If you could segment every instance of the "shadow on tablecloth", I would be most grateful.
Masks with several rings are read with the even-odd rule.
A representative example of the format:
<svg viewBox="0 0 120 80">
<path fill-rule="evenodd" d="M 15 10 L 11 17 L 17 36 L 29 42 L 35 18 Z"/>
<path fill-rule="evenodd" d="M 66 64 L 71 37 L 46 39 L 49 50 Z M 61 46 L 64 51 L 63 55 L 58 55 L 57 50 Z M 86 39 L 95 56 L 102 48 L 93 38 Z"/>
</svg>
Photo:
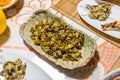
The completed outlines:
<svg viewBox="0 0 120 80">
<path fill-rule="evenodd" d="M 9 27 L 7 27 L 4 33 L 0 35 L 0 45 L 4 44 L 9 38 L 10 36 L 10 31 Z"/>
<path fill-rule="evenodd" d="M 39 53 L 34 50 L 29 46 L 26 44 L 33 53 L 34 53 L 39 57 L 45 61 L 54 68 L 58 70 L 59 72 L 64 74 L 65 75 L 70 78 L 78 79 L 82 80 L 80 79 L 85 79 L 89 77 L 96 68 L 99 61 L 99 56 L 97 51 L 95 51 L 95 55 L 94 56 L 89 62 L 86 66 L 78 68 L 72 70 L 63 68 L 61 66 L 57 65 L 53 62 L 50 61 L 43 56 L 39 54 Z"/>
<path fill-rule="evenodd" d="M 64 73 L 67 77 L 72 78 L 78 79 L 82 80 L 80 79 L 85 79 L 89 77 L 97 66 L 97 64 L 99 60 L 99 56 L 97 50 L 95 54 L 95 55 L 86 66 L 74 69 L 73 70 L 65 69 L 60 66 L 52 65 L 54 67 L 57 69 L 58 69 L 59 72 Z"/>
</svg>

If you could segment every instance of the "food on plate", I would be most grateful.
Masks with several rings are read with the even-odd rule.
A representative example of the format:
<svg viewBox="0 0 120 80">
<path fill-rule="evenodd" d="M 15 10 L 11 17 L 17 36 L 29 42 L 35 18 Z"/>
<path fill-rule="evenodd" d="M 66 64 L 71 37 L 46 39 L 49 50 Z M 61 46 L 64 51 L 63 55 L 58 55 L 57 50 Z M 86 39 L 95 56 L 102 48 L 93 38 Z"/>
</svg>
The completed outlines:
<svg viewBox="0 0 120 80">
<path fill-rule="evenodd" d="M 5 11 L 3 12 L 7 12 L 11 7 L 12 9 L 15 8 L 15 5 L 20 2 L 22 1 L 20 0 L 0 0 L 0 8 L 3 8 L 1 9 Z"/>
<path fill-rule="evenodd" d="M 35 45 L 40 46 L 41 46 L 41 47 L 48 55 L 52 56 L 56 59 L 61 59 L 65 61 L 77 61 L 82 57 L 81 55 L 81 51 L 80 51 L 83 45 L 84 41 L 84 34 L 75 30 L 68 28 L 68 25 L 64 22 L 59 22 L 53 19 L 54 20 L 47 20 L 46 22 L 40 21 L 33 26 L 35 27 L 32 27 L 30 32 L 32 33 L 31 37 L 34 42 Z"/>
<path fill-rule="evenodd" d="M 91 19 L 95 19 L 101 21 L 105 21 L 109 16 L 111 12 L 111 6 L 112 8 L 111 4 L 107 3 L 100 3 L 97 5 L 92 5 L 94 6 L 88 5 L 86 7 L 88 10 L 88 15 Z"/>
<path fill-rule="evenodd" d="M 26 64 L 23 64 L 21 59 L 18 59 L 14 62 L 9 61 L 5 62 L 4 66 L 3 64 L 3 69 L 0 73 L 1 76 L 4 76 L 5 80 L 20 80 L 24 78 L 26 68 Z"/>
<path fill-rule="evenodd" d="M 120 21 L 116 21 L 108 23 L 107 23 L 104 25 L 100 25 L 102 26 L 102 30 L 106 31 L 109 30 L 120 30 Z"/>
<path fill-rule="evenodd" d="M 77 26 L 73 26 L 69 24 L 63 19 L 58 17 L 49 11 L 45 10 L 39 10 L 35 12 L 34 13 L 29 20 L 20 27 L 20 34 L 24 41 L 28 44 L 34 49 L 46 58 L 51 61 L 58 65 L 59 65 L 64 68 L 70 69 L 74 69 L 80 67 L 85 66 L 94 55 L 94 54 L 96 47 L 96 41 L 91 37 L 87 35 L 87 34 L 80 30 L 80 27 L 78 30 Z"/>
<path fill-rule="evenodd" d="M 10 4 L 11 0 L 0 0 L 0 7 L 6 6 L 6 5 Z"/>
<path fill-rule="evenodd" d="M 4 13 L 0 7 L 0 36 L 6 29 L 6 17 Z"/>
</svg>

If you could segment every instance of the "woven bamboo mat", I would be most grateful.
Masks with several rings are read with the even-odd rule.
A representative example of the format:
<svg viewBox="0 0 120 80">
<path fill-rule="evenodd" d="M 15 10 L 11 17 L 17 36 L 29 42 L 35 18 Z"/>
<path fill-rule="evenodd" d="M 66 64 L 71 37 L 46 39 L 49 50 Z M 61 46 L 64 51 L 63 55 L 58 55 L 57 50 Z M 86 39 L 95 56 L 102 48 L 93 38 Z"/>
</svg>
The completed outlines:
<svg viewBox="0 0 120 80">
<path fill-rule="evenodd" d="M 113 66 L 111 70 L 111 71 L 115 69 L 120 68 L 120 56 L 117 61 Z"/>
<path fill-rule="evenodd" d="M 77 4 L 82 0 L 60 0 L 58 4 L 54 6 L 53 7 L 53 8 L 66 16 L 74 21 L 88 29 L 96 34 L 101 37 L 114 44 L 114 45 L 118 45 L 116 46 L 120 47 L 120 39 L 110 36 L 102 32 L 91 26 L 82 20 L 79 15 L 77 11 Z"/>
<path fill-rule="evenodd" d="M 116 46 L 120 47 L 120 39 L 115 38 L 108 35 L 96 29 L 88 24 L 82 20 L 77 12 L 77 4 L 82 0 L 60 0 L 59 3 L 51 7 L 54 9 L 59 12 L 63 14 L 67 17 L 79 24 L 83 26 L 89 30 L 93 32 L 99 36 L 114 44 L 114 45 L 118 45 Z M 113 70 L 117 68 L 120 68 L 120 57 L 115 64 L 113 66 L 111 70 Z M 115 0 L 117 1 L 119 0 Z M 120 5 L 120 2 L 119 3 Z"/>
</svg>

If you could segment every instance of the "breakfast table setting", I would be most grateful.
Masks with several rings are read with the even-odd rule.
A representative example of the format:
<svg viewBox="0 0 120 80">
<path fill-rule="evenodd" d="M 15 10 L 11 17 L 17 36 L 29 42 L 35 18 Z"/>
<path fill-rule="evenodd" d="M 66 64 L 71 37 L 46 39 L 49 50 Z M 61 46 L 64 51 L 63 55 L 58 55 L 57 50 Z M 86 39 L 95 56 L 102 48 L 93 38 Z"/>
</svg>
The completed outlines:
<svg viewBox="0 0 120 80">
<path fill-rule="evenodd" d="M 120 80 L 120 30 L 113 30 L 114 26 L 111 27 L 111 25 L 115 24 L 119 24 L 118 28 L 120 29 L 120 21 L 118 21 L 120 18 L 119 12 L 120 6 L 120 1 L 118 0 L 79 0 L 5 0 L 6 4 L 3 0 L 0 0 L 0 80 L 13 80 L 15 79 L 12 76 L 15 70 L 18 78 L 14 80 L 18 80 Z M 104 18 L 104 21 L 99 15 L 96 19 L 93 19 L 92 12 L 90 12 L 97 4 L 99 10 L 102 4 L 103 7 L 108 6 L 106 7 L 112 10 L 106 14 L 108 19 Z M 5 68 L 7 68 L 16 67 L 18 62 L 20 62 L 23 68 L 19 68 L 24 70 L 22 75 L 17 73 L 17 69 L 13 70 L 11 74 L 6 77 L 7 74 Z M 110 26 L 109 30 L 105 30 L 108 26 L 110 23 Z M 75 50 L 77 55 L 72 54 Z M 114 79 L 113 76 L 118 76 L 118 78 Z M 52 40 L 50 43 L 46 41 Z M 62 48 L 64 44 L 66 48 Z M 74 42 L 77 44 L 73 46 Z M 57 53 L 61 53 L 58 56 Z M 89 16 L 88 12 L 91 14 Z M 117 29 L 116 27 L 115 25 L 115 29 Z M 8 67 L 4 67 L 8 65 Z M 71 32 L 72 34 L 68 33 Z M 70 53 L 73 55 L 68 54 Z"/>
</svg>

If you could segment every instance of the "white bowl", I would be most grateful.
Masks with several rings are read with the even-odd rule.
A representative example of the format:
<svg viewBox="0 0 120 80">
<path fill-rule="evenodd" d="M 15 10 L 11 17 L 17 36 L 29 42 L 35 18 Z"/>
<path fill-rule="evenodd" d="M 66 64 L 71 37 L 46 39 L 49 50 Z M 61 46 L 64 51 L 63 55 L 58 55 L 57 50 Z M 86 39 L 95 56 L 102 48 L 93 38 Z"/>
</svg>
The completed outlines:
<svg viewBox="0 0 120 80">
<path fill-rule="evenodd" d="M 34 62 L 30 60 L 24 55 L 20 55 L 22 54 L 20 50 L 20 53 L 19 50 L 16 54 L 16 51 L 12 50 L 5 50 L 2 52 L 0 52 L 0 71 L 3 70 L 2 66 L 8 61 L 12 61 L 12 62 L 18 59 L 21 59 L 23 63 L 27 64 L 26 65 L 25 76 L 23 80 L 52 80 L 52 79 L 44 70 L 34 63 L 32 63 Z M 0 75 L 0 80 L 4 80 L 2 75 L 1 77 Z"/>
</svg>

